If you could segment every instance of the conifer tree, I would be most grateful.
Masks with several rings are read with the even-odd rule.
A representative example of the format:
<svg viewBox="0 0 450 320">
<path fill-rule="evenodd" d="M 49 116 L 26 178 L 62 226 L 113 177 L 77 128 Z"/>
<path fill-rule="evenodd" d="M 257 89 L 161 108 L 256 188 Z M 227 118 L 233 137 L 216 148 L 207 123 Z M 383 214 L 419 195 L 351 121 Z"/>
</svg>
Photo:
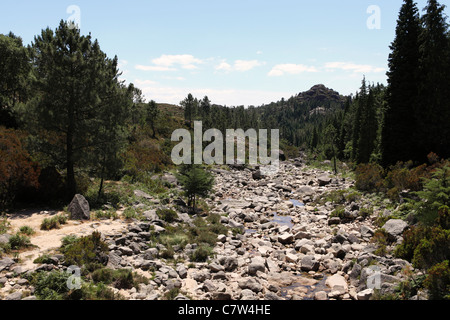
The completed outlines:
<svg viewBox="0 0 450 320">
<path fill-rule="evenodd" d="M 426 8 L 425 13 L 422 17 L 423 28 L 419 38 L 420 44 L 420 67 L 419 88 L 419 99 L 420 105 L 418 109 L 418 117 L 420 120 L 418 128 L 420 135 L 418 139 L 421 154 L 421 158 L 425 158 L 428 153 L 433 152 L 444 158 L 450 157 L 450 102 L 449 98 L 450 94 L 450 44 L 448 36 L 449 29 L 444 12 L 445 5 L 441 5 L 435 0 L 429 0 Z"/>
<path fill-rule="evenodd" d="M 384 115 L 384 121 L 382 131 L 382 140 L 381 144 L 382 154 L 382 161 L 385 166 L 393 164 L 399 161 L 415 160 L 417 152 L 416 138 L 417 124 L 418 119 L 416 117 L 417 111 L 419 64 L 419 50 L 418 41 L 421 28 L 419 14 L 416 4 L 411 0 L 405 0 L 403 5 L 400 11 L 396 29 L 396 37 L 390 47 L 392 51 L 389 57 L 389 63 L 387 97 L 387 106 Z"/>
<path fill-rule="evenodd" d="M 41 35 L 36 36 L 33 45 L 33 61 L 35 82 L 33 86 L 36 95 L 21 112 L 28 128 L 35 138 L 35 146 L 39 153 L 45 155 L 50 163 L 66 169 L 68 194 L 69 199 L 77 192 L 75 169 L 88 166 L 103 159 L 105 164 L 108 157 L 104 153 L 113 154 L 116 135 L 115 131 L 126 118 L 127 103 L 132 103 L 132 93 L 119 82 L 118 58 L 110 59 L 101 50 L 97 40 L 93 41 L 90 35 L 82 36 L 79 29 L 72 28 L 62 20 L 55 32 L 48 28 L 42 31 Z"/>
</svg>

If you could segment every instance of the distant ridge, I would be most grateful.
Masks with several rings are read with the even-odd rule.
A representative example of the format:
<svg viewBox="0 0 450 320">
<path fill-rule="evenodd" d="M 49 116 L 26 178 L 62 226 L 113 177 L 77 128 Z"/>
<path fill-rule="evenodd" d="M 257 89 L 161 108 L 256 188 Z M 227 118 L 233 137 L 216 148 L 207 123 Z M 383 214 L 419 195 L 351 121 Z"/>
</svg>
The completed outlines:
<svg viewBox="0 0 450 320">
<path fill-rule="evenodd" d="M 340 103 L 344 103 L 346 98 L 338 93 L 338 92 L 332 89 L 328 88 L 322 84 L 317 84 L 307 91 L 298 94 L 296 97 L 297 100 L 302 103 L 305 102 L 313 102 L 319 104 L 333 102 Z"/>
</svg>

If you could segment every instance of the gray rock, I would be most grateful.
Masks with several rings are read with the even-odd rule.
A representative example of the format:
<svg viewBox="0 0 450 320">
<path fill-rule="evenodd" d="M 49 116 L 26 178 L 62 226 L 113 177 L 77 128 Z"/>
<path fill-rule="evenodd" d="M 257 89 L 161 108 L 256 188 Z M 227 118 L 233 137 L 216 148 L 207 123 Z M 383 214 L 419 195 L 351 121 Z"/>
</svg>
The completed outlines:
<svg viewBox="0 0 450 320">
<path fill-rule="evenodd" d="M 236 257 L 232 256 L 229 256 L 219 259 L 219 263 L 223 265 L 225 269 L 225 271 L 230 272 L 235 270 L 238 266 L 238 261 Z"/>
<path fill-rule="evenodd" d="M 360 229 L 361 236 L 364 237 L 370 237 L 374 235 L 374 230 L 369 227 L 365 225 L 362 225 Z"/>
<path fill-rule="evenodd" d="M 79 194 L 76 194 L 71 202 L 68 207 L 68 211 L 70 212 L 70 218 L 73 220 L 89 220 L 90 218 L 90 209 L 89 204 L 85 197 Z"/>
<path fill-rule="evenodd" d="M 394 240 L 399 236 L 401 236 L 404 230 L 406 229 L 408 225 L 405 221 L 398 219 L 390 219 L 392 220 L 388 220 L 382 228 L 387 232 L 389 237 Z"/>
<path fill-rule="evenodd" d="M 14 260 L 11 259 L 7 257 L 1 260 L 0 261 L 0 271 L 2 271 L 6 269 L 8 269 L 13 265 L 15 264 Z"/>
<path fill-rule="evenodd" d="M 257 271 L 265 272 L 266 271 L 265 264 L 265 259 L 261 257 L 256 257 L 252 259 L 250 264 L 248 267 L 248 274 L 251 275 L 256 275 Z"/>
<path fill-rule="evenodd" d="M 330 184 L 332 179 L 330 178 L 328 174 L 324 174 L 320 176 L 319 175 L 318 180 L 319 186 L 325 186 L 329 184 Z"/>
<path fill-rule="evenodd" d="M 217 290 L 217 286 L 215 285 L 213 281 L 209 280 L 205 280 L 203 284 L 203 290 L 207 292 L 215 292 Z"/>
<path fill-rule="evenodd" d="M 1 235 L 0 236 L 0 245 L 3 244 L 3 245 L 9 243 L 9 239 L 13 236 L 9 234 L 3 234 Z"/>
<path fill-rule="evenodd" d="M 186 278 L 188 273 L 187 270 L 184 265 L 179 265 L 176 269 L 176 271 L 181 279 L 185 279 Z"/>
<path fill-rule="evenodd" d="M 304 256 L 301 260 L 301 269 L 308 272 L 311 271 L 316 271 L 318 270 L 320 265 L 319 261 L 315 260 L 314 256 L 307 255 L 309 256 Z"/>
<path fill-rule="evenodd" d="M 122 246 L 123 247 L 119 247 L 118 249 L 122 254 L 127 256 L 131 256 L 133 255 L 133 251 L 132 249 L 128 247 Z"/>
<path fill-rule="evenodd" d="M 370 300 L 374 292 L 374 290 L 369 288 L 370 289 L 367 289 L 357 293 L 357 300 L 361 300 L 363 301 Z"/>
<path fill-rule="evenodd" d="M 328 300 L 328 294 L 324 291 L 319 291 L 314 294 L 314 300 L 316 300 L 321 301 Z"/>
<path fill-rule="evenodd" d="M 134 190 L 134 193 L 136 197 L 148 199 L 148 200 L 152 200 L 153 198 L 153 197 L 144 192 L 140 190 Z"/>
<path fill-rule="evenodd" d="M 22 291 L 17 291 L 13 293 L 12 293 L 5 297 L 5 300 L 21 300 L 23 295 Z"/>
<path fill-rule="evenodd" d="M 283 244 L 290 244 L 294 242 L 295 240 L 295 238 L 293 234 L 285 232 L 285 233 L 282 234 L 278 236 L 278 241 Z"/>
<path fill-rule="evenodd" d="M 226 300 L 230 300 L 232 299 L 232 295 L 228 292 L 214 292 L 212 295 L 212 299 L 215 300 L 221 301 Z"/>
<path fill-rule="evenodd" d="M 243 280 L 239 282 L 239 287 L 242 289 L 248 289 L 252 291 L 253 292 L 257 293 L 263 290 L 263 288 L 260 282 L 255 278 L 251 277 Z"/>
</svg>

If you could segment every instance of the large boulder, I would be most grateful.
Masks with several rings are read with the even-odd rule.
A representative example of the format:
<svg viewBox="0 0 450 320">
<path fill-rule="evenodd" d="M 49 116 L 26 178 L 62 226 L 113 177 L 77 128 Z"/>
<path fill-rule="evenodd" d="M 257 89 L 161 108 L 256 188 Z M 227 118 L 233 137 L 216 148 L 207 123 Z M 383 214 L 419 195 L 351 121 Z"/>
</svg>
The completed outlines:
<svg viewBox="0 0 450 320">
<path fill-rule="evenodd" d="M 68 211 L 70 212 L 70 216 L 72 220 L 89 220 L 90 218 L 90 209 L 89 204 L 85 197 L 79 194 L 76 194 L 71 202 L 68 207 Z"/>
<path fill-rule="evenodd" d="M 388 220 L 382 228 L 386 231 L 389 237 L 393 240 L 402 235 L 404 231 L 407 227 L 408 225 L 405 221 L 398 219 L 390 219 L 392 220 Z"/>
<path fill-rule="evenodd" d="M 328 174 L 323 174 L 318 177 L 318 180 L 319 186 L 325 186 L 329 184 L 330 184 L 332 179 L 330 178 Z"/>
</svg>

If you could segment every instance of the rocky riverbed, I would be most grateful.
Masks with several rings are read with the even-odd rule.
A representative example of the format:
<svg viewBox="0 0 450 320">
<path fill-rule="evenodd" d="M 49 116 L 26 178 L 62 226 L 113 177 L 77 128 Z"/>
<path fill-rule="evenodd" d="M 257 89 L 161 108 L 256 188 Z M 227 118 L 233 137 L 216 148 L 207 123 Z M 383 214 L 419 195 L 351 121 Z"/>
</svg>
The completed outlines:
<svg viewBox="0 0 450 320">
<path fill-rule="evenodd" d="M 149 249 L 148 243 L 154 233 L 163 233 L 169 225 L 192 224 L 194 217 L 180 209 L 176 198 L 164 206 L 178 210 L 178 219 L 169 224 L 158 217 L 155 212 L 160 203 L 155 200 L 155 206 L 139 203 L 135 206 L 145 207 L 144 220 L 114 222 L 122 228 L 103 229 L 102 235 L 109 248 L 108 267 L 114 269 L 129 268 L 151 279 L 149 283 L 130 290 L 115 290 L 127 299 L 155 300 L 162 299 L 167 292 L 175 288 L 179 289 L 178 299 L 213 300 L 233 299 L 238 300 L 326 300 L 330 299 L 367 300 L 379 295 L 390 294 L 400 282 L 406 279 L 407 273 L 416 272 L 408 262 L 389 255 L 376 254 L 377 247 L 372 238 L 378 227 L 374 223 L 377 217 L 384 214 L 384 208 L 377 208 L 368 216 L 363 209 L 367 202 L 360 199 L 346 203 L 342 215 L 334 215 L 335 206 L 330 202 L 318 201 L 332 190 L 350 190 L 355 182 L 322 170 L 305 167 L 299 158 L 292 161 L 282 162 L 279 173 L 270 177 L 263 176 L 255 169 L 233 167 L 228 170 L 213 169 L 216 181 L 212 198 L 206 200 L 211 209 L 210 213 L 220 215 L 222 224 L 228 227 L 229 233 L 218 235 L 213 256 L 206 262 L 198 263 L 190 260 L 191 253 L 196 249 L 197 244 L 188 244 L 182 248 L 175 248 L 174 259 L 164 260 L 159 254 L 166 248 L 159 244 Z M 22 275 L 39 270 L 64 269 L 60 255 L 54 254 L 53 263 L 24 268 L 24 262 L 17 263 L 10 257 L 0 258 L 0 298 L 5 299 L 34 299 L 33 288 Z M 401 235 L 407 224 L 400 220 L 388 220 L 383 227 L 390 238 L 392 246 L 401 241 Z M 99 229 L 104 222 L 92 222 L 87 225 L 93 230 Z M 138 193 L 141 197 L 153 198 L 142 192 Z"/>
</svg>

